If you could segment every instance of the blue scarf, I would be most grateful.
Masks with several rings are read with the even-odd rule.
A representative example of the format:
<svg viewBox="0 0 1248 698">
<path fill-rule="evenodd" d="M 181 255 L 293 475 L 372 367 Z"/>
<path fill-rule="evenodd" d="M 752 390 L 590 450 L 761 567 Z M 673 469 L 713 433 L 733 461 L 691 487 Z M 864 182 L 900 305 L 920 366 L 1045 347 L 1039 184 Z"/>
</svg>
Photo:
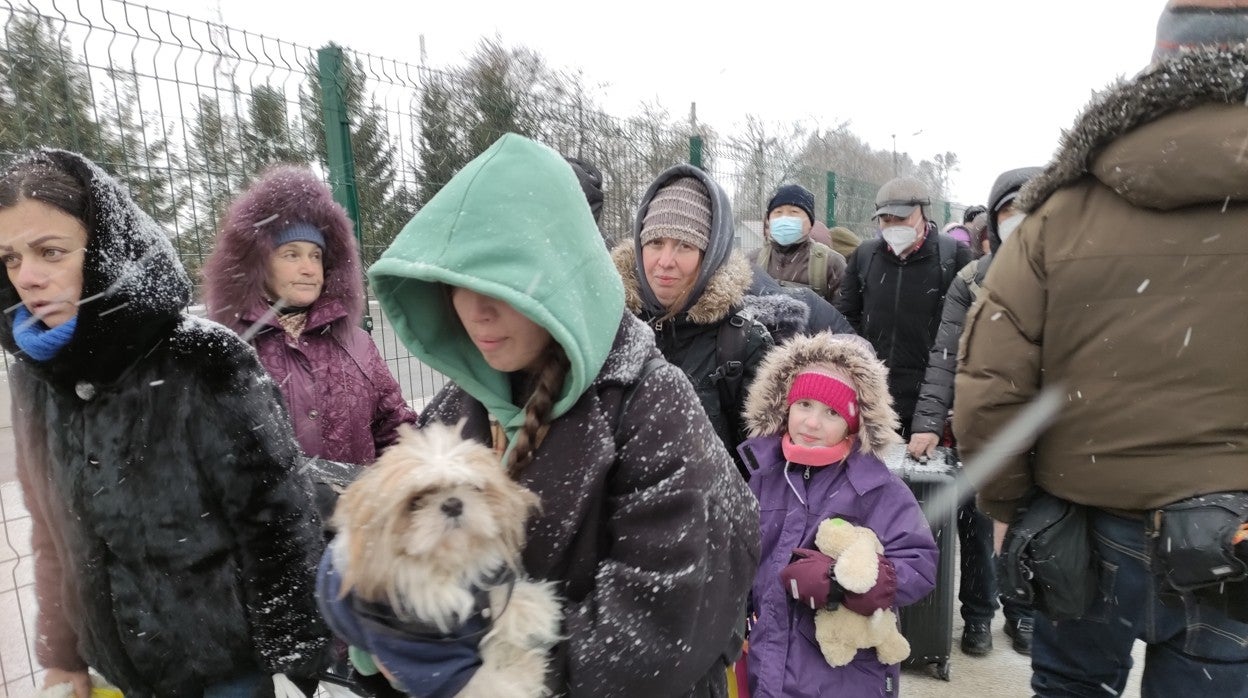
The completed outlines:
<svg viewBox="0 0 1248 698">
<path fill-rule="evenodd" d="M 40 320 L 35 320 L 25 305 L 19 305 L 14 313 L 13 335 L 17 345 L 33 359 L 40 362 L 49 361 L 67 345 L 74 333 L 78 319 L 76 315 L 61 325 L 50 329 Z"/>
</svg>

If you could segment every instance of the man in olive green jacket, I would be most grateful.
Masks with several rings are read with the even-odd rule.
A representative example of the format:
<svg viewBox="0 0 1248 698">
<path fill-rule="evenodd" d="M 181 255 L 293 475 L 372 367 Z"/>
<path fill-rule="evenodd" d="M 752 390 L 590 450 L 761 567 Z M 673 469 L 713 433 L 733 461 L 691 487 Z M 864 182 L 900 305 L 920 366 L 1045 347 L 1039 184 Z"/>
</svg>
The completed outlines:
<svg viewBox="0 0 1248 698">
<path fill-rule="evenodd" d="M 1248 370 L 1243 366 L 1248 334 L 1248 170 L 1244 148 L 1248 141 L 1248 46 L 1248 2 L 1220 2 L 1217 13 L 1172 1 L 1159 25 L 1157 61 L 1134 79 L 1100 93 L 1065 138 L 1053 163 L 1024 189 L 1017 202 L 1029 215 L 996 256 L 979 302 L 969 314 L 960 349 L 953 426 L 964 456 L 971 460 L 1045 385 L 1060 384 L 1067 399 L 1054 424 L 1026 452 L 1018 453 L 979 487 L 979 507 L 998 522 L 1012 522 L 1032 486 L 1087 507 L 1102 570 L 1101 593 L 1082 619 L 1055 624 L 1036 613 L 1032 688 L 1038 696 L 1120 694 L 1128 677 L 1131 646 L 1137 638 L 1150 644 L 1144 695 L 1185 695 L 1196 689 L 1217 696 L 1248 696 L 1248 627 L 1186 592 L 1176 592 L 1149 568 L 1156 544 L 1146 536 L 1146 512 L 1198 494 L 1248 490 Z M 1233 48 L 1219 31 L 1229 25 L 1240 37 Z M 1226 583 L 1221 594 L 1239 594 L 1243 581 Z M 1185 50 L 1207 36 L 1209 47 Z"/>
</svg>

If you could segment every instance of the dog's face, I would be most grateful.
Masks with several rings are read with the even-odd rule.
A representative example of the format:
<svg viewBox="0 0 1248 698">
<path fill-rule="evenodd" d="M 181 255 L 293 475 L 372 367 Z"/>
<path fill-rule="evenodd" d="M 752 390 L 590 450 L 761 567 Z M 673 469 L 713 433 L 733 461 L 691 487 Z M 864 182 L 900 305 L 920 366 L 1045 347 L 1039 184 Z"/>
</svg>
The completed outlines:
<svg viewBox="0 0 1248 698">
<path fill-rule="evenodd" d="M 492 449 L 461 437 L 456 428 L 432 424 L 419 431 L 406 426 L 400 428 L 400 438 L 340 498 L 334 516 L 341 540 L 335 542 L 343 559 L 343 592 L 351 590 L 364 599 L 398 601 L 412 584 L 448 583 L 463 585 L 474 583 L 503 564 L 517 565 L 524 541 L 524 528 L 528 513 L 540 504 L 537 496 L 511 479 Z"/>
</svg>

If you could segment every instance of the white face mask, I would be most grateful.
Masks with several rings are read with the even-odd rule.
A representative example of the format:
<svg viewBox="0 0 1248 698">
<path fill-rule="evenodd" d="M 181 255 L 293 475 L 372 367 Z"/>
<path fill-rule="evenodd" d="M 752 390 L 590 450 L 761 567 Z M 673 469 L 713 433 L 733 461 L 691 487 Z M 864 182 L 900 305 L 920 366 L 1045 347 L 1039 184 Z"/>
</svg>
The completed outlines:
<svg viewBox="0 0 1248 698">
<path fill-rule="evenodd" d="M 891 248 L 895 254 L 900 255 L 908 251 L 914 244 L 918 237 L 917 229 L 904 225 L 892 225 L 881 230 L 881 236 Z"/>
<path fill-rule="evenodd" d="M 1026 216 L 1020 213 L 1012 216 L 1003 221 L 999 222 L 998 227 L 998 235 L 1003 243 L 1011 235 L 1012 235 L 1021 224 Z"/>
</svg>

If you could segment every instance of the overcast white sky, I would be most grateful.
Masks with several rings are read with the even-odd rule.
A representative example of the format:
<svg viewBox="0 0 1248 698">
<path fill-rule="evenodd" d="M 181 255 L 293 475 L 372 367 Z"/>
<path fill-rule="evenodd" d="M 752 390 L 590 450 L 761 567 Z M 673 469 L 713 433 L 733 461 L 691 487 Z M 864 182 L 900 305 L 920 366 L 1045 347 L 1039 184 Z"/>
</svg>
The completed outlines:
<svg viewBox="0 0 1248 698">
<path fill-rule="evenodd" d="M 946 0 L 869 0 L 694 2 L 687 0 L 633 0 L 629 2 L 482 0 L 430 0 L 402 4 L 389 0 L 269 0 L 147 0 L 150 5 L 208 19 L 219 19 L 233 27 L 318 47 L 331 39 L 356 50 L 414 63 L 419 62 L 419 36 L 423 33 L 430 66 L 459 63 L 483 35 L 499 34 L 508 45 L 523 44 L 539 51 L 552 66 L 583 70 L 587 83 L 606 83 L 602 98 L 608 111 L 624 117 L 643 100 L 657 100 L 675 114 L 685 115 L 695 101 L 699 119 L 726 134 L 738 129 L 748 112 L 773 122 L 803 119 L 831 127 L 843 121 L 876 148 L 889 149 L 895 133 L 898 148 L 918 160 L 945 151 L 957 152 L 962 164 L 950 179 L 955 201 L 982 203 L 997 173 L 1013 167 L 1046 163 L 1062 129 L 1070 125 L 1093 91 L 1141 69 L 1149 60 L 1162 0 Z"/>
</svg>

